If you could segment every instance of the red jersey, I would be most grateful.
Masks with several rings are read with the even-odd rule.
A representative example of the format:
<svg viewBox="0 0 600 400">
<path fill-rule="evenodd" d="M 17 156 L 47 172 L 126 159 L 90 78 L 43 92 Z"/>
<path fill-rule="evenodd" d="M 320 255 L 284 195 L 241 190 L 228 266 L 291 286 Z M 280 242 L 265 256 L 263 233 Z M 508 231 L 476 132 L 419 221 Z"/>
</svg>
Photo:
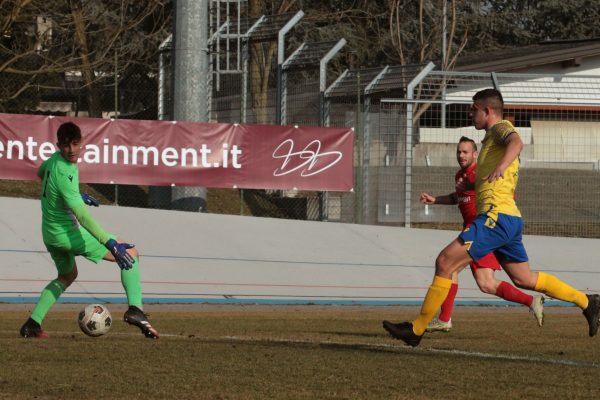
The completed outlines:
<svg viewBox="0 0 600 400">
<path fill-rule="evenodd" d="M 458 207 L 463 217 L 463 228 L 465 228 L 473 222 L 477 215 L 475 199 L 475 193 L 474 186 L 476 178 L 476 169 L 477 165 L 474 161 L 466 170 L 460 169 L 455 176 L 455 185 L 458 181 L 461 178 L 473 187 L 473 189 L 465 191 L 456 191 L 456 194 L 458 203 Z"/>
</svg>

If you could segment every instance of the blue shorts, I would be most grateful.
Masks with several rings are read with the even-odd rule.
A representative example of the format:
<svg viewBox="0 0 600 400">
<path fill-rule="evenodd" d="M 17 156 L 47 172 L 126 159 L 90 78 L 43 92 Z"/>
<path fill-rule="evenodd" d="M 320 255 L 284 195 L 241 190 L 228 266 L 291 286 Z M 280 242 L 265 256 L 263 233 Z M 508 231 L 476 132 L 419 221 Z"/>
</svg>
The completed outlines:
<svg viewBox="0 0 600 400">
<path fill-rule="evenodd" d="M 499 261 L 524 262 L 528 261 L 528 257 L 522 241 L 522 218 L 499 213 L 496 220 L 485 213 L 477 216 L 473 223 L 459 235 L 459 239 L 468 246 L 468 252 L 475 261 L 478 261 L 489 253 L 493 252 Z"/>
</svg>

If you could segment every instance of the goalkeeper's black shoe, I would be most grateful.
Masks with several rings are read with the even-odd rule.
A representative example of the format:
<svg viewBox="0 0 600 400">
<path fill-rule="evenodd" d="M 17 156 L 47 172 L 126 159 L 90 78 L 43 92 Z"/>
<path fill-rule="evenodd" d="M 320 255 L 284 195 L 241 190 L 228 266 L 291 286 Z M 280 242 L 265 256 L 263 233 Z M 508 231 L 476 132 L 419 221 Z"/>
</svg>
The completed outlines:
<svg viewBox="0 0 600 400">
<path fill-rule="evenodd" d="M 413 326 L 411 322 L 404 322 L 396 324 L 386 320 L 382 322 L 384 328 L 393 338 L 404 341 L 408 345 L 414 347 L 418 346 L 423 336 L 416 335 L 413 330 Z"/>
<path fill-rule="evenodd" d="M 21 328 L 20 335 L 25 338 L 34 338 L 45 339 L 49 338 L 48 334 L 43 331 L 40 324 L 35 321 L 30 317 Z"/>
<path fill-rule="evenodd" d="M 596 295 L 586 295 L 588 298 L 588 306 L 583 312 L 583 314 L 587 320 L 589 327 L 589 336 L 591 337 L 595 336 L 598 330 L 600 323 L 600 295 L 594 294 Z"/>
<path fill-rule="evenodd" d="M 142 310 L 135 306 L 129 306 L 128 310 L 124 313 L 124 321 L 129 324 L 136 326 L 141 329 L 141 332 L 148 338 L 155 339 L 159 339 L 159 334 L 157 330 L 153 328 L 147 319 L 147 317 Z"/>
</svg>

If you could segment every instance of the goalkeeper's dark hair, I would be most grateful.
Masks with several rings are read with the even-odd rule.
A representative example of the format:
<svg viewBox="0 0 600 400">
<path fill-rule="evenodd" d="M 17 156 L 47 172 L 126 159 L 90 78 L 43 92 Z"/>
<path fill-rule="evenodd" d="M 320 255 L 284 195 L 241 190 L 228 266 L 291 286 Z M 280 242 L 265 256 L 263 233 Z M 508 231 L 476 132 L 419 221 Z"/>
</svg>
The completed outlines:
<svg viewBox="0 0 600 400">
<path fill-rule="evenodd" d="M 472 144 L 474 151 L 477 151 L 477 145 L 474 140 L 465 136 L 462 136 L 459 140 L 459 144 L 462 143 L 468 142 Z"/>
<path fill-rule="evenodd" d="M 498 114 L 502 116 L 503 112 L 504 104 L 503 98 L 501 92 L 496 89 L 491 88 L 485 89 L 478 92 L 473 96 L 473 102 L 479 102 L 492 109 Z"/>
<path fill-rule="evenodd" d="M 77 125 L 72 122 L 67 122 L 60 125 L 57 131 L 57 136 L 58 142 L 64 144 L 68 144 L 72 142 L 81 140 L 81 130 Z"/>
</svg>

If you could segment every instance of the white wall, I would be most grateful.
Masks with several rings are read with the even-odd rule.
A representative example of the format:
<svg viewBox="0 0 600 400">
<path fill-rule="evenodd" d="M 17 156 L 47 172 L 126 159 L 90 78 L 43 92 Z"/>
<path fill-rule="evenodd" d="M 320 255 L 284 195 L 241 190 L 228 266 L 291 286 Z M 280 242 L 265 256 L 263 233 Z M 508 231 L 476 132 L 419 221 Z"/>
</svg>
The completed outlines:
<svg viewBox="0 0 600 400">
<path fill-rule="evenodd" d="M 578 121 L 541 121 L 531 120 L 532 129 L 535 134 L 534 159 L 540 161 L 571 162 L 590 163 L 595 164 L 600 157 L 600 123 L 596 122 Z"/>
<path fill-rule="evenodd" d="M 420 302 L 432 278 L 434 261 L 440 249 L 456 236 L 456 232 L 285 220 L 103 206 L 91 211 L 104 228 L 137 245 L 142 255 L 141 268 L 146 302 L 250 301 L 254 302 L 401 303 L 412 301 Z M 0 252 L 2 259 L 0 267 L 0 302 L 36 302 L 41 289 L 55 276 L 55 268 L 42 243 L 40 231 L 41 213 L 38 200 L 0 198 Z M 525 240 L 532 261 L 538 269 L 551 271 L 580 289 L 600 292 L 600 272 L 597 267 L 599 240 L 528 236 Z M 124 301 L 116 264 L 105 262 L 96 265 L 78 257 L 79 279 L 64 295 L 64 299 L 72 301 Z M 462 273 L 458 301 L 497 301 L 495 297 L 481 294 L 475 287 L 469 272 Z"/>
<path fill-rule="evenodd" d="M 595 56 L 591 57 L 585 57 L 581 58 L 581 62 L 578 66 L 564 67 L 562 62 L 553 63 L 530 67 L 512 71 L 509 73 L 546 74 L 566 74 L 571 75 L 600 76 L 600 56 Z"/>
<path fill-rule="evenodd" d="M 466 126 L 468 127 L 450 128 L 433 128 L 423 127 L 419 128 L 419 141 L 421 144 L 426 143 L 449 143 L 456 145 L 462 136 L 465 136 L 480 144 L 485 136 L 485 130 L 481 129 L 479 130 L 472 126 Z M 531 144 L 532 132 L 532 128 L 526 127 L 518 127 L 517 130 L 524 144 Z"/>
</svg>

